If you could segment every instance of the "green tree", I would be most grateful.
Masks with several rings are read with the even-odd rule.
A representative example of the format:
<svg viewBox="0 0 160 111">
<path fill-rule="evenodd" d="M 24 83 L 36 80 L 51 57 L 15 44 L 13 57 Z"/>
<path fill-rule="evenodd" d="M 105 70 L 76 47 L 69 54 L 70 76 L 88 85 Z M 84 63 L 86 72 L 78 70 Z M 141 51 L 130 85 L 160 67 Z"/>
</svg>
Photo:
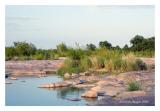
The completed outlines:
<svg viewBox="0 0 160 111">
<path fill-rule="evenodd" d="M 127 44 L 123 47 L 124 50 L 128 50 L 129 48 Z"/>
<path fill-rule="evenodd" d="M 27 56 L 34 55 L 36 51 L 36 47 L 31 43 L 30 44 L 25 42 L 14 42 L 14 45 L 16 53 L 20 56 Z"/>
<path fill-rule="evenodd" d="M 96 47 L 94 44 L 90 43 L 91 44 L 87 44 L 87 49 L 90 50 L 95 51 Z"/>
<path fill-rule="evenodd" d="M 112 44 L 107 41 L 102 41 L 100 42 L 99 43 L 99 47 L 104 48 L 112 48 Z"/>
<path fill-rule="evenodd" d="M 5 55 L 7 60 L 12 58 L 13 57 L 17 55 L 14 47 L 5 47 Z"/>
<path fill-rule="evenodd" d="M 148 38 L 144 38 L 143 36 L 137 35 L 132 39 L 131 39 L 130 43 L 132 44 L 131 49 L 135 51 L 141 51 L 150 50 L 154 50 L 155 48 L 155 38 L 154 37 Z"/>
</svg>

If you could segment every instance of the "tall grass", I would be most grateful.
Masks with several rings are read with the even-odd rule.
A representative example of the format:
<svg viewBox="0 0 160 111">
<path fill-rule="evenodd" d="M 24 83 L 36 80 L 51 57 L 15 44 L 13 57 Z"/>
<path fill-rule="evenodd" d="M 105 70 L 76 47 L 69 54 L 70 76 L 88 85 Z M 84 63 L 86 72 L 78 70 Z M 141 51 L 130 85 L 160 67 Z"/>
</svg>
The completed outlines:
<svg viewBox="0 0 160 111">
<path fill-rule="evenodd" d="M 118 73 L 130 71 L 139 70 L 145 70 L 147 69 L 146 64 L 142 61 L 138 59 L 137 58 L 134 53 L 124 53 L 123 51 L 117 50 L 109 50 L 101 48 L 102 49 L 98 49 L 92 52 L 91 53 L 89 57 L 82 49 L 70 49 L 70 51 L 68 54 L 68 58 L 65 62 L 63 67 L 59 70 L 62 70 L 59 72 L 67 73 L 65 72 L 72 73 L 77 73 L 89 70 L 90 69 L 94 70 L 101 69 L 105 69 L 105 71 L 112 73 Z"/>
<path fill-rule="evenodd" d="M 58 74 L 63 75 L 65 73 L 71 73 L 69 74 L 73 73 L 76 73 L 83 72 L 85 68 L 88 68 L 88 63 L 87 62 L 85 63 L 83 59 L 84 59 L 84 53 L 80 48 L 76 49 L 71 48 L 71 49 L 68 50 L 68 57 L 65 61 L 63 66 L 57 71 Z M 83 62 L 83 68 L 81 65 Z M 85 67 L 86 65 L 87 67 Z"/>
<path fill-rule="evenodd" d="M 91 68 L 92 67 L 92 63 L 91 59 L 87 56 L 84 57 L 84 58 L 80 60 L 80 67 L 85 70 L 87 70 Z"/>
</svg>

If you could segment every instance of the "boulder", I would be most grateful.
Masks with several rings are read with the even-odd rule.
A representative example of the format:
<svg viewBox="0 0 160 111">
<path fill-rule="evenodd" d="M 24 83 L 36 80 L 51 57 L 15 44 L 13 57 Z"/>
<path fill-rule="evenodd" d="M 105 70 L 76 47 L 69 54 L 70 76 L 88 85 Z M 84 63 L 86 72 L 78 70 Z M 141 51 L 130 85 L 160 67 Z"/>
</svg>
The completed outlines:
<svg viewBox="0 0 160 111">
<path fill-rule="evenodd" d="M 65 73 L 64 76 L 64 78 L 69 79 L 71 78 L 71 75 L 69 73 Z"/>
<path fill-rule="evenodd" d="M 97 98 L 98 97 L 97 92 L 93 91 L 89 91 L 81 95 L 82 97 L 91 98 Z"/>
</svg>

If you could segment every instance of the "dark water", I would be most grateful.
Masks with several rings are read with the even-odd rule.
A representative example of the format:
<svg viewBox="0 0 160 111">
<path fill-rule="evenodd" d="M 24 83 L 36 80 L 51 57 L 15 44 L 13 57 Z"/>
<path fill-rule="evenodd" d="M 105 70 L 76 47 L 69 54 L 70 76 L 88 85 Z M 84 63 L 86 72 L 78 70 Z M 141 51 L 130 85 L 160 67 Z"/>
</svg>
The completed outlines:
<svg viewBox="0 0 160 111">
<path fill-rule="evenodd" d="M 33 77 L 19 77 L 18 80 L 11 80 L 8 78 L 6 79 L 7 83 L 8 81 L 13 83 L 11 84 L 6 84 L 6 89 L 5 87 L 6 93 L 6 98 L 5 96 L 6 101 L 5 102 L 6 106 L 80 106 L 87 105 L 90 100 L 87 100 L 83 98 L 81 98 L 81 94 L 85 92 L 85 90 L 84 89 L 72 88 L 68 88 L 52 89 L 48 89 L 38 88 L 39 85 L 47 83 L 51 83 L 56 82 L 64 80 L 57 75 L 51 76 L 41 78 Z M 72 98 L 77 98 L 82 99 L 79 101 L 71 101 Z M 92 99 L 91 101 L 93 101 Z"/>
</svg>

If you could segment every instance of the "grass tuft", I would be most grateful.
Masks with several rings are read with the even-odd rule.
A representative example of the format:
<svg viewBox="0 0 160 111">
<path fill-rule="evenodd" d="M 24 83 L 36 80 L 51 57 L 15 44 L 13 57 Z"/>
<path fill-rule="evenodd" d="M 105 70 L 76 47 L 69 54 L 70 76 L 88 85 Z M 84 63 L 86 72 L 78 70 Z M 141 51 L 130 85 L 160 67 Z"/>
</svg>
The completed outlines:
<svg viewBox="0 0 160 111">
<path fill-rule="evenodd" d="M 128 88 L 127 86 L 128 91 L 137 91 L 141 89 L 141 87 L 140 83 L 139 83 L 136 81 L 132 81 L 128 83 Z"/>
</svg>

